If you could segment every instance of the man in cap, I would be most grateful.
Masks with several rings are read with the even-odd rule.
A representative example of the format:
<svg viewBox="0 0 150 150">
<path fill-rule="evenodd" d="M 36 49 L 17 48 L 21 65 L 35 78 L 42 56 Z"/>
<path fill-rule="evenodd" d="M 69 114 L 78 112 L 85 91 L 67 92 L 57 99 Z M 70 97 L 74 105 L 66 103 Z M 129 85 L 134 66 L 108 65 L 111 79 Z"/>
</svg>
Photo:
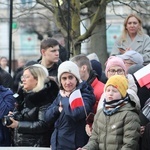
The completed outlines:
<svg viewBox="0 0 150 150">
<path fill-rule="evenodd" d="M 143 56 L 139 53 L 133 50 L 130 50 L 121 55 L 118 55 L 118 57 L 122 58 L 125 64 L 127 70 L 128 70 L 130 66 L 137 64 L 138 65 L 142 65 L 144 63 Z"/>
</svg>

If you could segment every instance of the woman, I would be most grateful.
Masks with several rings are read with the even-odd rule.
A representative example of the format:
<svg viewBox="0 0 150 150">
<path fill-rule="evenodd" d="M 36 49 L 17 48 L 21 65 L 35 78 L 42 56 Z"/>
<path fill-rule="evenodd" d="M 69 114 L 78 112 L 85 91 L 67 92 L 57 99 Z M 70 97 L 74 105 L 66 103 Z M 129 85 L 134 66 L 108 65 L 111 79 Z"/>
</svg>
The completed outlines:
<svg viewBox="0 0 150 150">
<path fill-rule="evenodd" d="M 14 139 L 13 137 L 14 146 L 24 146 L 45 147 L 49 147 L 50 143 L 49 144 L 49 139 L 53 130 L 53 124 L 49 125 L 45 122 L 44 118 L 44 114 L 46 109 L 53 101 L 56 97 L 58 93 L 58 88 L 57 84 L 53 81 L 48 80 L 48 73 L 47 69 L 43 66 L 39 64 L 37 64 L 26 67 L 23 72 L 23 76 L 21 77 L 22 83 L 22 88 L 19 90 L 17 99 L 18 105 L 15 111 L 14 112 L 10 112 L 9 115 L 14 115 L 12 116 L 14 117 L 9 119 L 13 122 L 9 125 L 6 126 L 14 129 Z"/>
<path fill-rule="evenodd" d="M 132 75 L 127 74 L 127 69 L 122 59 L 118 57 L 114 56 L 110 56 L 107 61 L 106 63 L 105 74 L 108 79 L 112 76 L 116 75 L 116 74 L 120 75 L 124 75 L 128 80 L 129 84 L 127 92 L 129 95 L 131 99 L 135 104 L 136 109 L 139 111 L 140 109 L 140 101 L 137 95 L 137 87 L 135 83 L 134 79 Z M 103 101 L 105 97 L 105 96 L 103 93 L 99 102 L 97 110 L 98 109 L 99 109 L 103 107 Z"/>
<path fill-rule="evenodd" d="M 110 77 L 106 83 L 104 90 L 105 96 L 104 104 L 103 109 L 97 112 L 97 113 L 94 119 L 92 134 L 89 141 L 87 145 L 86 145 L 82 148 L 78 148 L 78 150 L 128 150 L 138 150 L 138 142 L 140 135 L 140 122 L 139 117 L 137 111 L 130 100 L 130 99 L 127 93 L 128 86 L 128 82 L 124 75 L 115 75 Z"/>
<path fill-rule="evenodd" d="M 111 53 L 111 55 L 122 54 L 129 50 L 134 50 L 140 53 L 143 57 L 145 63 L 148 63 L 150 59 L 150 37 L 148 35 L 144 34 L 142 27 L 142 22 L 140 18 L 136 15 L 135 14 L 131 14 L 125 19 L 122 34 L 117 40 L 114 45 L 113 49 Z"/>
<path fill-rule="evenodd" d="M 77 148 L 86 144 L 88 140 L 88 137 L 85 131 L 86 120 L 86 116 L 92 111 L 93 106 L 95 103 L 95 98 L 93 92 L 93 90 L 90 85 L 89 85 L 85 82 L 81 82 L 78 66 L 74 63 L 70 61 L 66 61 L 61 64 L 58 69 L 58 81 L 60 85 L 60 91 L 57 97 L 53 103 L 47 110 L 45 116 L 45 118 L 48 123 L 53 121 L 54 123 L 55 121 L 55 129 L 53 133 L 51 138 L 51 142 L 52 150 L 74 150 Z M 76 91 L 80 91 L 81 96 L 78 98 L 82 98 L 83 102 L 79 101 L 83 103 L 78 103 L 81 106 L 75 107 L 77 103 L 74 103 L 75 108 L 72 108 L 72 103 L 70 101 L 72 100 L 71 96 L 74 92 L 78 92 Z"/>
</svg>

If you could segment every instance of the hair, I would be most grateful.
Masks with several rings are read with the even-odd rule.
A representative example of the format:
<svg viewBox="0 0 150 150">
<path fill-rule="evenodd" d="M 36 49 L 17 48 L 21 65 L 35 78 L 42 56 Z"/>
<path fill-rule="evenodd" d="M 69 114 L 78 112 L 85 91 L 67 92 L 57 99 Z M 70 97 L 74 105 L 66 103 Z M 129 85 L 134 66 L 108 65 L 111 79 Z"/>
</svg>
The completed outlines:
<svg viewBox="0 0 150 150">
<path fill-rule="evenodd" d="M 8 61 L 7 57 L 3 56 L 1 57 L 0 58 L 0 62 L 2 59 L 6 59 L 4 60 Z"/>
<path fill-rule="evenodd" d="M 140 17 L 135 14 L 131 14 L 129 15 L 128 15 L 124 21 L 122 34 L 121 37 L 121 41 L 127 40 L 126 39 L 127 32 L 126 27 L 127 23 L 129 19 L 129 18 L 134 17 L 137 19 L 140 25 L 140 28 L 138 29 L 138 33 L 141 34 L 145 33 L 143 32 L 142 23 L 142 22 L 140 18 Z"/>
<path fill-rule="evenodd" d="M 91 63 L 89 59 L 88 59 L 86 55 L 82 54 L 79 55 L 75 56 L 72 58 L 70 60 L 78 65 L 78 67 L 83 67 L 81 66 L 85 65 L 87 66 L 87 70 L 89 74 L 92 69 Z"/>
<path fill-rule="evenodd" d="M 59 42 L 56 40 L 52 38 L 45 38 L 47 39 L 43 39 L 41 43 L 40 50 L 43 49 L 48 49 L 50 47 L 54 48 L 52 47 L 59 45 Z"/>
<path fill-rule="evenodd" d="M 35 79 L 37 79 L 38 82 L 36 86 L 32 91 L 35 92 L 37 92 L 44 88 L 44 85 L 47 79 L 48 79 L 47 76 L 46 72 L 44 71 L 45 70 L 40 67 L 31 65 L 31 66 L 26 67 L 24 70 L 25 72 L 25 70 L 29 70 L 31 74 L 32 74 Z"/>
</svg>

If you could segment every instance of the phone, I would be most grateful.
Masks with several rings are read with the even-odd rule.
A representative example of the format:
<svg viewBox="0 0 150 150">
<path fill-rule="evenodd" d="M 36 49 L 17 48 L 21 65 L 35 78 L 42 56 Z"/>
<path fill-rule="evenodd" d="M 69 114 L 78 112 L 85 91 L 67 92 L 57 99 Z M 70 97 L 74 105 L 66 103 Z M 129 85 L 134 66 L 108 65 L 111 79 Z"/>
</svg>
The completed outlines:
<svg viewBox="0 0 150 150">
<path fill-rule="evenodd" d="M 123 47 L 121 46 L 120 46 L 118 46 L 118 49 L 125 51 L 127 50 Z"/>
<path fill-rule="evenodd" d="M 92 124 L 93 123 L 95 114 L 91 112 L 91 114 L 90 112 L 86 119 L 86 123 L 88 124 Z"/>
</svg>

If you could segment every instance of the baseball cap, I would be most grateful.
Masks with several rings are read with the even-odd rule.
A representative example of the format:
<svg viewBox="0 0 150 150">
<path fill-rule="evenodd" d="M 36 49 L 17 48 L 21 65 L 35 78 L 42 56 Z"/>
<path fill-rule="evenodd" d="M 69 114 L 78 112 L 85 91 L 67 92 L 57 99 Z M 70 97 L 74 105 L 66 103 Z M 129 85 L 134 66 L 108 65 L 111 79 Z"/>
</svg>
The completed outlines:
<svg viewBox="0 0 150 150">
<path fill-rule="evenodd" d="M 121 55 L 119 55 L 117 56 L 123 59 L 123 60 L 128 59 L 134 62 L 135 64 L 142 65 L 144 61 L 143 58 L 143 56 L 139 53 L 133 50 L 130 50 Z"/>
</svg>

